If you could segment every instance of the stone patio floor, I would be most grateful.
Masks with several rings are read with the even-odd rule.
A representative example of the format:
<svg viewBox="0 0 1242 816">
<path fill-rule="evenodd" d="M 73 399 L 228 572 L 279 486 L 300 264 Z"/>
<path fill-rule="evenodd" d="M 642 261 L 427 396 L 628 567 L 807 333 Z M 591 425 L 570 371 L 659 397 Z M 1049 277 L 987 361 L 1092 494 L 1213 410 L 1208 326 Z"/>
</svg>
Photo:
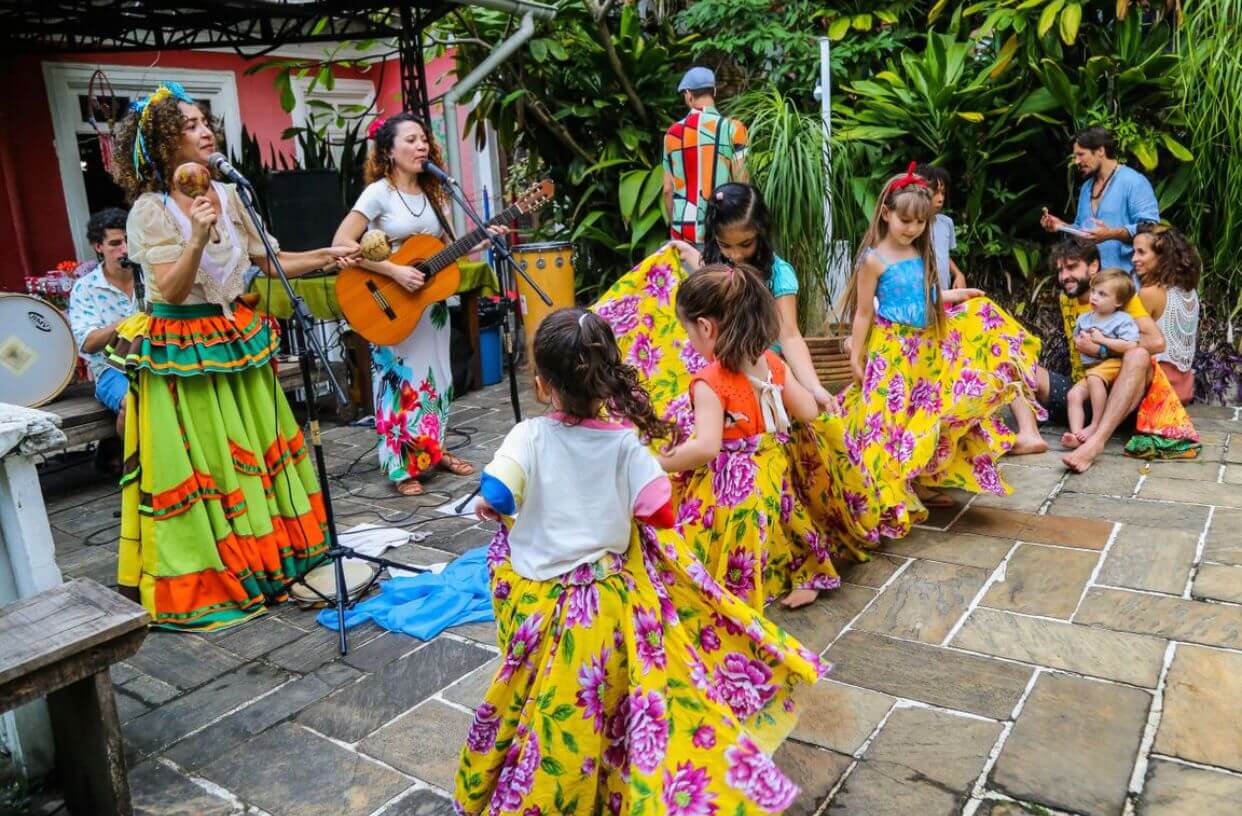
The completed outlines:
<svg viewBox="0 0 1242 816">
<path fill-rule="evenodd" d="M 1124 458 L 1116 441 L 1086 476 L 1067 475 L 1056 452 L 1010 460 L 1003 467 L 1015 495 L 976 497 L 844 574 L 845 585 L 805 610 L 773 617 L 836 665 L 830 678 L 805 694 L 801 724 L 776 758 L 804 790 L 793 814 L 1138 814 L 1142 816 L 1237 813 L 1242 797 L 1242 457 L 1242 408 L 1191 407 L 1205 450 L 1197 461 L 1151 464 Z M 493 624 L 458 627 L 427 643 L 366 625 L 350 632 L 351 653 L 339 657 L 334 633 L 316 626 L 313 612 L 288 604 L 266 617 L 215 635 L 181 635 L 152 631 L 137 656 L 114 670 L 137 814 L 408 816 L 452 813 L 448 801 L 459 748 L 498 658 Z M 45 477 L 46 497 L 63 572 L 114 585 L 118 490 L 84 466 Z M 431 518 L 445 497 L 395 498 L 376 471 L 371 430 L 341 426 L 325 432 L 339 525 Z M 469 395 L 455 404 L 453 426 L 472 429 L 472 440 L 458 454 L 484 464 L 512 423 L 504 385 Z M 418 565 L 442 562 L 490 540 L 488 525 L 448 518 L 421 526 L 432 538 L 389 552 L 394 559 Z M 444 475 L 427 487 L 461 497 L 474 481 Z"/>
</svg>

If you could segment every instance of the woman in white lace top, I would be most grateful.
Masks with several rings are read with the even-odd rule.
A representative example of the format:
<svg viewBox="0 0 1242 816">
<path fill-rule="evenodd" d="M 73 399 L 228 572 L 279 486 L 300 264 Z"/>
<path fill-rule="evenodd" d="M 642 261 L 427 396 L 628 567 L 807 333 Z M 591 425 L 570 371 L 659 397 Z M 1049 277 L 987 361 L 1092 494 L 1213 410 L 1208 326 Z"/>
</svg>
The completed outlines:
<svg viewBox="0 0 1242 816">
<path fill-rule="evenodd" d="M 1178 230 L 1165 224 L 1144 221 L 1139 227 L 1133 243 L 1134 251 L 1132 261 L 1141 281 L 1140 298 L 1161 329 L 1166 341 L 1166 351 L 1156 356 L 1180 400 L 1187 405 L 1194 397 L 1194 362 L 1200 310 L 1197 290 L 1202 264 L 1197 248 Z"/>
<path fill-rule="evenodd" d="M 271 359 L 279 343 L 266 321 L 241 300 L 245 271 L 252 263 L 267 269 L 262 230 L 247 218 L 235 187 L 216 181 L 194 198 L 170 185 L 175 169 L 186 162 L 205 167 L 218 142 L 210 118 L 176 83 L 166 83 L 136 104 L 118 127 L 115 178 L 133 204 L 127 222 L 130 256 L 145 270 L 147 309 L 121 322 L 107 350 L 110 364 L 128 374 L 118 578 L 123 593 L 142 602 L 158 627 L 187 630 L 218 629 L 262 614 L 269 603 L 285 599 L 287 582 L 312 567 L 326 549 L 324 503 L 304 438 L 277 382 Z M 287 274 L 298 275 L 358 251 L 355 245 L 301 252 L 282 252 L 271 242 Z"/>
</svg>

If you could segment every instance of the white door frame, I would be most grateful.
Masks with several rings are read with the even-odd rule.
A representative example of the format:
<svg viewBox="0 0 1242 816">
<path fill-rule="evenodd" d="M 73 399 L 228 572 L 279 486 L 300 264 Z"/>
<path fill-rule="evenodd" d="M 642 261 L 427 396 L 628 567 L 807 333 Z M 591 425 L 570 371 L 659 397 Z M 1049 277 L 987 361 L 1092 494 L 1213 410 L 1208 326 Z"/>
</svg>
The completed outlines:
<svg viewBox="0 0 1242 816">
<path fill-rule="evenodd" d="M 180 82 L 191 97 L 210 101 L 213 115 L 221 119 L 229 147 L 238 151 L 241 143 L 241 121 L 235 72 L 227 71 L 121 65 L 101 63 L 72 63 L 43 61 L 42 68 L 54 133 L 54 143 L 73 242 L 80 261 L 95 256 L 84 233 L 90 216 L 76 136 L 94 132 L 82 121 L 77 96 L 86 92 L 91 76 L 97 68 L 103 68 L 116 93 L 136 97 L 150 93 L 161 80 Z"/>
</svg>

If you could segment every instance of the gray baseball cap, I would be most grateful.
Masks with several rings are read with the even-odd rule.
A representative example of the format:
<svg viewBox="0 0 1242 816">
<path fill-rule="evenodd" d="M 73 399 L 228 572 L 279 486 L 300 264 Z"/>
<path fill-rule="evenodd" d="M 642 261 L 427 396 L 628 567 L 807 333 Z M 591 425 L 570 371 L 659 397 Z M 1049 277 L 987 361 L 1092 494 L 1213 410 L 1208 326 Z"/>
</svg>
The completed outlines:
<svg viewBox="0 0 1242 816">
<path fill-rule="evenodd" d="M 709 68 L 701 66 L 694 66 L 687 71 L 679 83 L 677 90 L 681 92 L 716 87 L 715 73 Z"/>
</svg>

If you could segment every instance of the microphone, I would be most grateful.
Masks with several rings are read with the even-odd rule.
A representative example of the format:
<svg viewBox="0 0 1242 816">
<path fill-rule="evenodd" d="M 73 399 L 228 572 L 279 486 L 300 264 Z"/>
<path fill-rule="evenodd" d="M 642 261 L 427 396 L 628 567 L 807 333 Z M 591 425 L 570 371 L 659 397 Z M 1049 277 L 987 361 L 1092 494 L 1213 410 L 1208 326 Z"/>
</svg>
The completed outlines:
<svg viewBox="0 0 1242 816">
<path fill-rule="evenodd" d="M 128 255 L 125 255 L 120 258 L 118 262 L 122 267 L 137 270 L 141 270 L 140 264 L 131 260 Z"/>
<path fill-rule="evenodd" d="M 221 176 L 236 184 L 249 188 L 252 186 L 246 178 L 230 164 L 226 157 L 221 153 L 217 152 L 210 155 L 208 162 L 209 168 Z"/>
<path fill-rule="evenodd" d="M 455 182 L 446 172 L 430 160 L 424 160 L 422 170 L 436 178 L 442 182 L 451 184 Z"/>
</svg>

